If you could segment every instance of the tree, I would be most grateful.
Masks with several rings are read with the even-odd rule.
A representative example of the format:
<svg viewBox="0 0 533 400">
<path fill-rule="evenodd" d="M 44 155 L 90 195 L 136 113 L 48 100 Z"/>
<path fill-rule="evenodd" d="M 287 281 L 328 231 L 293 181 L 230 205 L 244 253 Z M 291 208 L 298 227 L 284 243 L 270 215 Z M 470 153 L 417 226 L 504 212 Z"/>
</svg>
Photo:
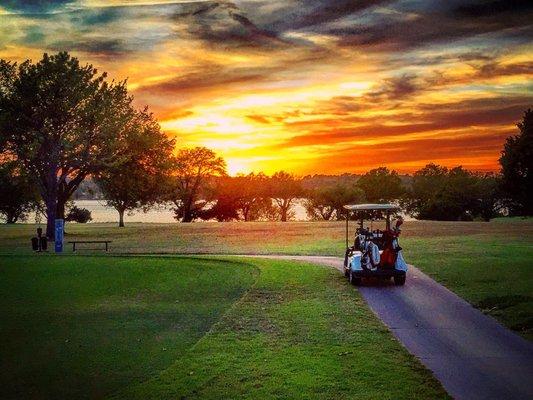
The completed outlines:
<svg viewBox="0 0 533 400">
<path fill-rule="evenodd" d="M 334 218 L 339 219 L 343 218 L 344 214 L 343 206 L 347 204 L 359 203 L 365 200 L 364 192 L 354 184 L 339 184 L 329 187 L 312 189 L 308 193 L 304 204 L 309 218 L 315 220 L 329 220 Z"/>
<path fill-rule="evenodd" d="M 168 182 L 167 172 L 170 166 L 171 154 L 175 144 L 174 140 L 170 140 L 160 129 L 159 125 L 147 108 L 131 113 L 131 121 L 127 123 L 128 129 L 120 139 L 120 150 L 116 153 L 119 161 L 101 171 L 95 179 L 109 206 L 113 207 L 119 212 L 119 227 L 124 227 L 124 216 L 125 212 L 140 208 L 146 209 L 163 198 Z"/>
<path fill-rule="evenodd" d="M 247 175 L 239 175 L 235 177 L 224 176 L 214 179 L 213 185 L 208 189 L 205 197 L 211 205 L 207 210 L 203 210 L 199 212 L 199 216 L 204 219 L 216 219 L 220 221 L 240 220 L 249 221 L 268 218 L 272 207 L 272 201 L 268 193 L 268 177 L 262 173 L 257 174 L 251 173 Z"/>
<path fill-rule="evenodd" d="M 272 201 L 268 194 L 268 177 L 262 173 L 255 174 L 251 173 L 243 176 L 238 176 L 234 178 L 236 183 L 236 190 L 239 194 L 237 204 L 237 210 L 244 221 L 251 221 L 266 218 L 266 214 L 272 208 Z"/>
<path fill-rule="evenodd" d="M 0 58 L 0 100 L 9 95 L 12 89 L 13 83 L 15 79 L 16 75 L 16 63 L 11 63 Z M 8 135 L 3 133 L 0 129 L 0 154 L 3 154 L 6 150 Z M 2 120 L 8 117 L 4 112 L 0 112 L 0 126 L 2 126 Z M 4 121 L 5 124 L 8 121 Z"/>
<path fill-rule="evenodd" d="M 516 125 L 520 131 L 518 135 L 512 136 L 507 139 L 499 161 L 501 166 L 502 182 L 502 189 L 507 198 L 507 206 L 511 215 L 533 215 L 533 110 L 529 109 L 524 113 L 522 121 Z"/>
<path fill-rule="evenodd" d="M 68 212 L 66 216 L 65 217 L 65 221 L 71 221 L 79 223 L 86 223 L 92 220 L 91 212 L 87 209 L 83 208 L 78 208 L 77 206 L 73 206 Z"/>
<path fill-rule="evenodd" d="M 213 185 L 205 191 L 205 200 L 207 200 L 210 205 L 207 209 L 203 209 L 198 212 L 198 216 L 205 220 L 215 219 L 220 222 L 224 222 L 241 219 L 240 218 L 238 210 L 239 205 L 238 204 L 240 195 L 239 184 L 234 177 L 223 176 L 216 179 Z"/>
<path fill-rule="evenodd" d="M 371 170 L 360 178 L 357 184 L 362 189 L 365 194 L 366 200 L 372 203 L 394 201 L 399 199 L 405 191 L 401 180 L 396 171 L 390 171 L 385 167 L 379 167 L 379 168 Z"/>
<path fill-rule="evenodd" d="M 475 190 L 478 195 L 478 201 L 474 214 L 485 221 L 489 221 L 493 218 L 501 214 L 502 204 L 501 177 L 494 174 L 489 173 L 487 174 L 482 174 L 478 175 Z"/>
<path fill-rule="evenodd" d="M 293 175 L 283 171 L 274 173 L 270 180 L 270 188 L 269 192 L 278 210 L 281 221 L 285 222 L 292 217 L 292 212 L 291 210 L 294 204 L 295 200 L 303 195 L 303 190 L 299 180 L 296 179 Z"/>
<path fill-rule="evenodd" d="M 176 218 L 184 222 L 192 222 L 207 203 L 205 199 L 201 199 L 200 196 L 205 193 L 209 179 L 213 177 L 226 175 L 226 166 L 225 162 L 222 158 L 217 156 L 215 152 L 205 147 L 196 147 L 191 149 L 181 149 L 178 153 L 173 163 L 171 188 L 170 195 L 170 200 L 174 202 Z"/>
<path fill-rule="evenodd" d="M 19 167 L 15 162 L 11 161 L 9 162 L 4 162 L 0 164 L 0 213 L 5 219 L 6 223 L 10 224 L 25 220 L 29 211 L 35 208 L 38 200 L 38 194 L 34 184 L 26 172 Z"/>
<path fill-rule="evenodd" d="M 428 210 L 437 194 L 445 188 L 447 184 L 448 172 L 448 168 L 431 163 L 421 169 L 415 172 L 411 185 L 411 187 L 403 201 L 403 205 L 408 213 L 418 218 L 423 219 L 428 215 Z"/>
<path fill-rule="evenodd" d="M 449 169 L 434 164 L 430 164 L 413 174 L 412 186 L 404 200 L 407 212 L 419 219 L 446 220 L 452 221 L 459 220 L 471 220 L 478 218 L 488 220 L 497 214 L 499 201 L 498 190 L 498 178 L 492 175 L 475 174 L 460 167 Z"/>
<path fill-rule="evenodd" d="M 105 73 L 99 75 L 92 65 L 81 66 L 77 58 L 63 52 L 50 56 L 45 53 L 41 60 L 34 64 L 29 60 L 12 69 L 6 68 L 8 77 L 3 77 L 0 86 L 0 134 L 8 149 L 32 176 L 36 177 L 40 193 L 46 206 L 47 225 L 46 236 L 54 238 L 54 219 L 64 218 L 65 204 L 86 176 L 99 173 L 102 169 L 116 161 L 116 146 L 131 117 L 131 106 L 132 97 L 128 96 L 125 82 L 107 84 Z"/>
</svg>

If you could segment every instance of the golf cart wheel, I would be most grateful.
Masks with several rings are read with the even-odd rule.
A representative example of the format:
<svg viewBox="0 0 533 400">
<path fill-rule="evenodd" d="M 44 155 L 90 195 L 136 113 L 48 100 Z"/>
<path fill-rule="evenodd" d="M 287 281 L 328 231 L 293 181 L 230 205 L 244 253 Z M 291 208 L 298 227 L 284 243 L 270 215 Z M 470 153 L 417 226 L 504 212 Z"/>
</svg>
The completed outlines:
<svg viewBox="0 0 533 400">
<path fill-rule="evenodd" d="M 406 276 L 404 275 L 397 275 L 395 276 L 394 277 L 394 281 L 395 285 L 399 286 L 404 285 L 406 280 Z"/>
<path fill-rule="evenodd" d="M 351 284 L 355 286 L 359 286 L 361 283 L 361 278 L 356 276 L 350 270 L 349 275 L 349 280 Z"/>
</svg>

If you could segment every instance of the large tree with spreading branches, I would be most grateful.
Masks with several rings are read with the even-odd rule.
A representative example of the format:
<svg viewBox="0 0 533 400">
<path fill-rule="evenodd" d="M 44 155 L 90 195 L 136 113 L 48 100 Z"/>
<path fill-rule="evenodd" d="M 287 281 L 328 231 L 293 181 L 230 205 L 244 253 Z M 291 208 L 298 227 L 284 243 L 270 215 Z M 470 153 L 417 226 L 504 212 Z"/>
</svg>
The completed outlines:
<svg viewBox="0 0 533 400">
<path fill-rule="evenodd" d="M 175 141 L 169 138 L 162 132 L 158 123 L 149 111 L 145 109 L 133 114 L 129 124 L 129 128 L 121 139 L 121 145 L 117 155 L 117 162 L 100 172 L 95 179 L 101 190 L 108 205 L 115 208 L 119 215 L 119 227 L 124 227 L 124 213 L 137 209 L 147 209 L 164 198 L 168 182 L 168 172 L 171 165 L 171 154 L 175 145 Z"/>
<path fill-rule="evenodd" d="M 226 175 L 226 165 L 224 160 L 213 151 L 205 147 L 183 148 L 178 153 L 173 163 L 171 183 L 170 185 L 169 198 L 175 205 L 175 217 L 183 222 L 191 222 L 198 217 L 198 213 L 206 206 L 207 202 L 206 188 L 211 177 L 222 176 Z"/>
<path fill-rule="evenodd" d="M 0 72 L 0 143 L 35 179 L 46 207 L 47 225 L 46 236 L 54 238 L 54 219 L 64 218 L 65 204 L 83 180 L 89 175 L 95 175 L 116 162 L 121 138 L 127 131 L 135 111 L 131 106 L 132 98 L 128 95 L 125 82 L 106 82 L 106 73 L 101 74 L 91 65 L 81 65 L 78 59 L 64 52 L 53 55 L 44 54 L 41 60 L 35 63 L 28 60 L 18 65 L 2 61 Z"/>
<path fill-rule="evenodd" d="M 284 171 L 281 171 L 274 173 L 270 179 L 269 190 L 269 195 L 273 200 L 279 214 L 279 218 L 283 223 L 294 217 L 293 216 L 293 207 L 297 199 L 301 197 L 304 193 L 300 180 L 293 175 Z"/>
</svg>

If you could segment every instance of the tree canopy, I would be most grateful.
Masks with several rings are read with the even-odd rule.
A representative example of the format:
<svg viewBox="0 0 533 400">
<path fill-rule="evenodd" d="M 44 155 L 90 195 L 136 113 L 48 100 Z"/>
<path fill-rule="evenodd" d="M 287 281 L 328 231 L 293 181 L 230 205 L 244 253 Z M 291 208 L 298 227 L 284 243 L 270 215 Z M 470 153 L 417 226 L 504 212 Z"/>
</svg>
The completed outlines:
<svg viewBox="0 0 533 400">
<path fill-rule="evenodd" d="M 356 184 L 365 192 L 366 201 L 373 203 L 394 201 L 399 199 L 405 191 L 400 178 L 396 171 L 391 171 L 385 167 L 381 167 L 371 170 L 362 176 Z"/>
<path fill-rule="evenodd" d="M 337 184 L 333 186 L 313 189 L 308 192 L 304 203 L 308 217 L 313 220 L 324 220 L 339 219 L 343 218 L 344 214 L 343 206 L 347 204 L 356 203 L 362 203 L 365 199 L 365 193 L 354 183 L 350 184 Z"/>
<path fill-rule="evenodd" d="M 167 171 L 169 171 L 171 162 L 171 154 L 174 148 L 175 142 L 162 133 L 159 125 L 151 113 L 146 109 L 131 114 L 131 119 L 128 123 L 128 128 L 120 139 L 119 148 L 117 152 L 117 161 L 100 172 L 95 178 L 109 206 L 115 207 L 119 214 L 119 227 L 124 227 L 124 213 L 139 208 L 145 209 L 164 198 L 168 182 Z"/>
<path fill-rule="evenodd" d="M 189 149 L 180 149 L 174 160 L 171 175 L 169 199 L 176 205 L 175 210 L 176 218 L 184 222 L 191 222 L 198 217 L 198 212 L 204 208 L 207 202 L 201 195 L 205 194 L 210 177 L 226 175 L 226 165 L 224 160 L 213 151 L 204 147 L 196 147 Z"/>
<path fill-rule="evenodd" d="M 509 211 L 512 215 L 533 215 L 533 110 L 529 109 L 524 113 L 522 121 L 517 124 L 520 133 L 507 139 L 499 161 L 501 165 L 502 183 L 502 188 L 506 195 L 507 204 Z"/>
<path fill-rule="evenodd" d="M 498 211 L 498 179 L 492 175 L 475 174 L 459 166 L 451 169 L 434 164 L 429 164 L 414 174 L 411 187 L 404 201 L 404 205 L 408 213 L 419 219 L 446 220 L 469 220 L 480 218 L 487 220 L 495 216 Z"/>
<path fill-rule="evenodd" d="M 8 161 L 0 163 L 0 215 L 2 215 L 7 223 L 14 223 L 25 220 L 29 211 L 36 207 L 38 200 L 38 195 L 35 184 L 24 170 L 13 161 Z"/>
<path fill-rule="evenodd" d="M 302 196 L 304 192 L 300 182 L 295 176 L 284 171 L 280 171 L 273 174 L 270 180 L 269 189 L 269 196 L 273 199 L 282 222 L 285 222 L 293 217 L 292 207 L 293 207 L 296 199 Z"/>
<path fill-rule="evenodd" d="M 238 175 L 234 177 L 227 176 L 223 176 L 213 180 L 213 183 L 207 193 L 206 197 L 209 201 L 210 205 L 199 214 L 202 219 L 216 219 L 220 221 L 238 220 L 251 221 L 270 219 L 275 212 L 269 193 L 269 186 L 270 178 L 263 173 L 255 174 L 253 172 L 247 175 Z"/>
<path fill-rule="evenodd" d="M 56 218 L 64 218 L 65 204 L 82 181 L 90 174 L 97 174 L 103 169 L 116 162 L 119 139 L 127 129 L 133 110 L 131 106 L 132 98 L 128 95 L 125 82 L 106 82 L 106 73 L 101 74 L 91 65 L 81 66 L 78 59 L 64 52 L 53 55 L 46 54 L 36 64 L 28 60 L 17 66 L 2 61 L 0 89 L 0 142 L 37 181 L 40 192 L 46 206 L 47 224 L 47 236 L 54 237 L 53 223 Z"/>
</svg>

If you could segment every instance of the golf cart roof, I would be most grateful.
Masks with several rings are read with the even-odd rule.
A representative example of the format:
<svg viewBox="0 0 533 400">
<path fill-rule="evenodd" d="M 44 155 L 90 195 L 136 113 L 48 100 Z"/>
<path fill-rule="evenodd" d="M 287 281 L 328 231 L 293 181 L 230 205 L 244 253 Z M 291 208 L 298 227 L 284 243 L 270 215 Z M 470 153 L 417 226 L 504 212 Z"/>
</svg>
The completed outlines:
<svg viewBox="0 0 533 400">
<path fill-rule="evenodd" d="M 399 210 L 400 208 L 399 206 L 391 204 L 353 204 L 351 205 L 344 205 L 344 209 L 352 211 L 373 210 Z"/>
</svg>

